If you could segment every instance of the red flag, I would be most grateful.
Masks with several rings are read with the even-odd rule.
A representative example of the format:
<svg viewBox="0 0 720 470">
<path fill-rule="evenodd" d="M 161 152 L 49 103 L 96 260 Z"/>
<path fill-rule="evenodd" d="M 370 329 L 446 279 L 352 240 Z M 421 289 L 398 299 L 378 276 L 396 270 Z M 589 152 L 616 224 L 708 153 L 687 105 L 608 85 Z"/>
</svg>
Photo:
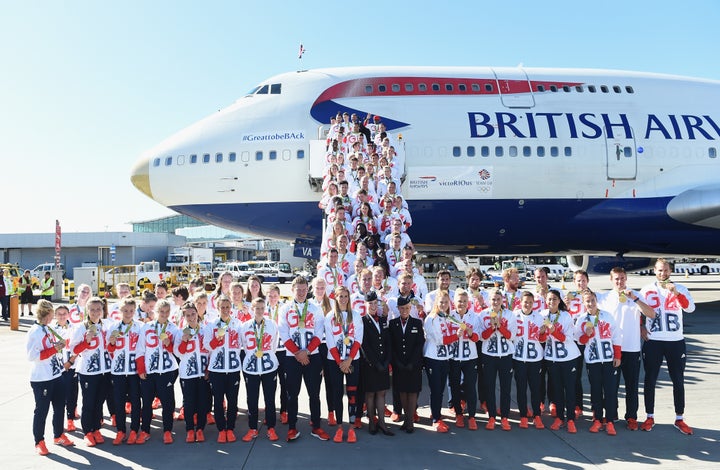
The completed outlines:
<svg viewBox="0 0 720 470">
<path fill-rule="evenodd" d="M 305 51 L 303 44 L 300 44 L 299 51 L 299 53 L 298 58 L 301 59 Z"/>
<path fill-rule="evenodd" d="M 55 269 L 58 270 L 60 269 L 60 263 L 61 241 L 61 228 L 58 220 L 56 220 L 55 241 L 55 258 L 54 256 L 55 264 Z"/>
</svg>

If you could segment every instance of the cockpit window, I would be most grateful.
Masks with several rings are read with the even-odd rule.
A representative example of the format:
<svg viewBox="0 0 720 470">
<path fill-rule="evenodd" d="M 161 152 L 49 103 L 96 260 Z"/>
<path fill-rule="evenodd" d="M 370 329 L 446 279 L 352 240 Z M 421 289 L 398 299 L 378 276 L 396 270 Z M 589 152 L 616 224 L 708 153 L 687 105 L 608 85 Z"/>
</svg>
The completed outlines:
<svg viewBox="0 0 720 470">
<path fill-rule="evenodd" d="M 258 94 L 268 94 L 269 85 L 264 85 L 255 93 Z"/>
<path fill-rule="evenodd" d="M 270 93 L 273 94 L 281 94 L 281 84 L 272 84 Z"/>
<path fill-rule="evenodd" d="M 255 94 L 260 87 L 261 86 L 256 86 L 246 93 L 246 97 L 247 96 Z"/>
</svg>

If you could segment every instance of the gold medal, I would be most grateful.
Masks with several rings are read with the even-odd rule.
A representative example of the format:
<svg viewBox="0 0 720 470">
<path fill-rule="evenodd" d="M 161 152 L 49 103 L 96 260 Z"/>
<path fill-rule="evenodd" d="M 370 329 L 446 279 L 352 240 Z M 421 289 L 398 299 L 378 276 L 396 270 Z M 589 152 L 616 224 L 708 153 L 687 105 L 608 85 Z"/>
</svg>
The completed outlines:
<svg viewBox="0 0 720 470">
<path fill-rule="evenodd" d="M 572 291 L 569 291 L 567 295 L 568 299 L 572 300 L 573 299 L 576 297 L 576 292 Z"/>
<path fill-rule="evenodd" d="M 301 329 L 305 329 L 306 327 L 305 321 L 303 320 L 299 322 L 298 328 Z"/>
<path fill-rule="evenodd" d="M 493 319 L 497 318 L 498 315 L 497 312 L 493 311 L 491 311 L 490 316 L 491 319 Z"/>
<path fill-rule="evenodd" d="M 547 327 L 550 326 L 551 322 L 549 318 L 545 318 L 543 323 L 545 324 L 543 325 Z"/>
<path fill-rule="evenodd" d="M 262 358 L 263 356 L 263 351 L 261 350 L 257 350 L 255 354 L 256 357 L 258 358 Z"/>
<path fill-rule="evenodd" d="M 223 338 L 226 332 L 224 328 L 219 328 L 217 332 L 218 339 L 219 338 Z"/>
<path fill-rule="evenodd" d="M 626 292 L 620 292 L 619 295 L 619 299 L 620 303 L 624 303 L 627 301 L 627 297 L 625 293 Z"/>
<path fill-rule="evenodd" d="M 117 339 L 120 335 L 120 331 L 116 330 L 113 330 L 111 334 L 111 337 Z"/>
<path fill-rule="evenodd" d="M 187 327 L 183 329 L 183 334 L 186 335 L 190 336 L 192 335 L 192 331 L 191 328 Z"/>
<path fill-rule="evenodd" d="M 97 325 L 95 324 L 91 324 L 88 329 L 88 330 L 92 335 L 96 335 L 97 333 Z"/>
<path fill-rule="evenodd" d="M 165 332 L 161 333 L 159 337 L 161 341 L 165 341 L 168 337 L 168 336 Z"/>
<path fill-rule="evenodd" d="M 588 320 L 585 324 L 585 329 L 590 328 L 592 328 L 594 325 L 592 321 Z"/>
<path fill-rule="evenodd" d="M 350 344 L 351 340 L 349 339 L 351 338 L 346 336 L 343 341 L 346 346 Z"/>
</svg>

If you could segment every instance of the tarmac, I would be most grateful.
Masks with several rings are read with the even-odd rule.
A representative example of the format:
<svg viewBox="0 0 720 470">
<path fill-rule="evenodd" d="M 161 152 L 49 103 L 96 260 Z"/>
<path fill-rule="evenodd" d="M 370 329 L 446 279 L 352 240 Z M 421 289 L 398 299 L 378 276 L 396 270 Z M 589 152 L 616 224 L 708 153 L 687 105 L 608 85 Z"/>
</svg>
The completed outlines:
<svg viewBox="0 0 720 470">
<path fill-rule="evenodd" d="M 83 445 L 81 432 L 68 433 L 77 446 L 65 449 L 48 443 L 50 455 L 42 458 L 34 453 L 32 433 L 33 397 L 29 383 L 29 363 L 25 356 L 25 335 L 35 318 L 22 317 L 20 331 L 10 331 L 7 322 L 0 322 L 0 365 L 4 378 L 0 391 L 0 456 L 8 469 L 42 468 L 142 468 L 146 469 L 185 468 L 219 469 L 226 468 L 260 469 L 333 468 L 353 469 L 398 468 L 418 469 L 461 468 L 558 468 L 567 470 L 612 467 L 626 469 L 658 468 L 669 469 L 682 468 L 703 469 L 720 468 L 720 427 L 715 400 L 720 391 L 720 275 L 677 277 L 673 280 L 689 287 L 697 305 L 696 313 L 685 316 L 685 334 L 688 347 L 688 357 L 685 377 L 686 393 L 685 421 L 694 429 L 694 435 L 685 436 L 673 427 L 674 416 L 671 384 L 664 365 L 658 384 L 656 399 L 655 427 L 651 432 L 627 431 L 622 420 L 616 422 L 617 436 L 588 433 L 591 422 L 588 412 L 577 422 L 578 434 L 550 430 L 551 416 L 543 415 L 546 430 L 520 429 L 518 411 L 511 412 L 511 432 L 484 430 L 488 415 L 478 414 L 480 430 L 456 429 L 449 409 L 443 407 L 443 414 L 450 427 L 450 433 L 440 435 L 431 429 L 428 390 L 425 386 L 419 402 L 420 421 L 414 434 L 405 434 L 392 422 L 389 427 L 397 433 L 394 437 L 368 434 L 366 417 L 355 444 L 323 442 L 309 435 L 307 397 L 301 394 L 298 427 L 302 437 L 290 443 L 285 442 L 286 426 L 278 424 L 279 441 L 270 443 L 261 427 L 259 437 L 251 443 L 218 444 L 216 427 L 207 426 L 205 443 L 185 444 L 184 423 L 175 421 L 173 445 L 162 444 L 160 420 L 154 419 L 151 440 L 141 446 L 112 446 L 111 440 L 115 433 L 106 418 L 102 432 L 107 442 L 92 449 Z M 241 385 L 240 412 L 236 433 L 240 438 L 247 430 L 245 394 Z M 610 286 L 607 276 L 592 276 L 590 288 L 607 290 Z M 652 277 L 631 275 L 627 285 L 637 289 L 652 281 Z M 644 421 L 641 374 L 639 419 Z M 46 442 L 53 442 L 49 415 L 47 422 Z M 585 378 L 585 408 L 589 408 L 589 387 Z M 624 414 L 624 400 L 621 387 L 619 415 Z M 335 428 L 328 427 L 323 419 L 323 427 L 332 437 Z M 176 396 L 179 405 L 182 396 L 177 383 Z M 517 406 L 513 387 L 513 410 Z M 327 415 L 323 404 L 323 418 Z"/>
</svg>

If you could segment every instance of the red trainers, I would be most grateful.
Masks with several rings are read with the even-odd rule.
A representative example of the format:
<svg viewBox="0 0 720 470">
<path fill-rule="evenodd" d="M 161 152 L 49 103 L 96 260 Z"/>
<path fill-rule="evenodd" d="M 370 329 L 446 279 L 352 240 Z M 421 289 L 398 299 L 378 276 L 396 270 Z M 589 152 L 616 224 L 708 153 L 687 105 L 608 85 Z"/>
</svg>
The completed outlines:
<svg viewBox="0 0 720 470">
<path fill-rule="evenodd" d="M 135 444 L 138 438 L 138 436 L 136 432 L 131 430 L 129 434 L 126 442 L 128 445 L 132 445 Z"/>
<path fill-rule="evenodd" d="M 343 441 L 343 431 L 342 427 L 341 427 L 337 429 L 335 434 L 333 438 L 333 442 L 338 443 L 344 442 Z"/>
<path fill-rule="evenodd" d="M 559 418 L 555 418 L 554 422 L 553 423 L 550 427 L 551 430 L 556 431 L 560 429 L 564 425 L 564 421 L 563 420 Z"/>
<path fill-rule="evenodd" d="M 439 420 L 434 423 L 435 430 L 440 433 L 447 433 L 449 430 L 448 426 L 445 424 L 443 420 Z"/>
<path fill-rule="evenodd" d="M 196 442 L 200 443 L 205 441 L 204 432 L 202 429 L 198 429 L 195 434 L 195 438 Z"/>
<path fill-rule="evenodd" d="M 104 443 L 105 441 L 100 431 L 98 430 L 97 430 L 93 432 L 93 436 L 95 441 L 95 443 L 99 445 Z"/>
<path fill-rule="evenodd" d="M 602 424 L 600 420 L 594 420 L 592 425 L 590 426 L 589 431 L 589 432 L 594 433 L 598 433 L 602 428 Z"/>
<path fill-rule="evenodd" d="M 74 446 L 74 444 L 65 434 L 61 434 L 59 437 L 55 438 L 54 439 L 53 441 L 55 445 L 59 445 L 65 447 L 70 447 Z"/>
<path fill-rule="evenodd" d="M 207 425 L 211 425 L 215 424 L 215 422 L 214 415 L 211 413 L 207 413 L 207 419 L 206 421 Z"/>
<path fill-rule="evenodd" d="M 43 456 L 45 456 L 49 454 L 49 452 L 45 444 L 45 443 L 44 439 L 37 444 L 35 445 L 35 449 L 38 455 Z"/>
<path fill-rule="evenodd" d="M 544 429 L 545 427 L 540 416 L 538 415 L 539 416 L 535 416 L 533 420 L 535 428 L 538 429 Z"/>
<path fill-rule="evenodd" d="M 281 424 L 288 424 L 288 416 L 287 412 L 281 412 L 280 415 L 280 420 Z"/>
<path fill-rule="evenodd" d="M 227 443 L 227 436 L 226 431 L 222 430 L 220 430 L 218 435 L 217 442 L 220 443 Z"/>
<path fill-rule="evenodd" d="M 169 444 L 173 443 L 173 439 L 172 435 L 170 431 L 165 431 L 163 434 L 163 443 L 165 444 Z"/>
<path fill-rule="evenodd" d="M 126 436 L 125 432 L 121 431 L 118 431 L 115 438 L 112 442 L 113 445 L 120 445 L 124 441 Z"/>
<path fill-rule="evenodd" d="M 606 424 L 606 430 L 607 434 L 611 436 L 615 436 L 617 434 L 614 426 L 613 422 L 609 421 Z"/>
<path fill-rule="evenodd" d="M 455 423 L 456 427 L 460 428 L 464 428 L 465 426 L 464 419 L 463 415 L 459 414 L 456 416 Z"/>
<path fill-rule="evenodd" d="M 287 438 L 287 442 L 290 442 L 295 440 L 299 438 L 300 437 L 300 433 L 295 429 L 291 429 L 288 431 Z"/>
<path fill-rule="evenodd" d="M 519 427 L 523 429 L 527 429 L 529 426 L 528 418 L 526 417 L 522 417 L 520 420 L 520 422 Z"/>
<path fill-rule="evenodd" d="M 495 424 L 496 420 L 494 417 L 490 417 L 485 427 L 486 430 L 494 430 L 495 428 Z"/>
<path fill-rule="evenodd" d="M 258 431 L 253 429 L 249 429 L 246 434 L 242 437 L 242 441 L 245 442 L 249 442 L 258 437 Z"/>
<path fill-rule="evenodd" d="M 228 443 L 236 442 L 237 438 L 233 430 L 226 430 L 226 438 Z"/>
<path fill-rule="evenodd" d="M 357 442 L 357 438 L 354 429 L 350 428 L 348 432 L 347 438 L 347 442 L 349 443 L 353 443 Z"/>
<path fill-rule="evenodd" d="M 674 427 L 680 431 L 682 433 L 686 435 L 691 435 L 693 434 L 693 430 L 683 421 L 685 420 L 679 419 L 681 420 L 676 420 L 674 423 Z"/>
<path fill-rule="evenodd" d="M 568 433 L 577 433 L 577 431 L 574 420 L 568 420 L 567 423 L 567 429 Z"/>
<path fill-rule="evenodd" d="M 638 430 L 639 426 L 637 420 L 633 418 L 628 418 L 626 421 L 626 428 L 631 431 L 635 431 Z"/>
<path fill-rule="evenodd" d="M 311 432 L 311 436 L 315 437 L 322 441 L 326 441 L 330 439 L 330 436 L 321 428 L 313 428 Z"/>
<path fill-rule="evenodd" d="M 360 417 L 357 417 L 354 422 L 353 427 L 356 429 L 361 429 L 362 427 L 362 422 Z"/>
<path fill-rule="evenodd" d="M 68 419 L 66 428 L 67 432 L 72 432 L 76 431 L 76 427 L 73 419 Z"/>
<path fill-rule="evenodd" d="M 333 411 L 329 411 L 328 414 L 327 422 L 329 426 L 335 426 L 338 424 L 337 423 L 334 412 Z"/>
<path fill-rule="evenodd" d="M 95 441 L 92 433 L 87 433 L 84 437 L 84 441 L 87 447 L 92 447 L 96 446 L 96 442 Z"/>
<path fill-rule="evenodd" d="M 643 423 L 640 428 L 641 430 L 646 431 L 651 431 L 655 424 L 654 422 L 654 418 L 650 417 L 648 417 Z"/>
<path fill-rule="evenodd" d="M 195 431 L 193 430 L 188 430 L 186 436 L 186 443 L 194 443 L 196 438 L 195 435 Z"/>
<path fill-rule="evenodd" d="M 275 441 L 279 440 L 279 438 L 274 428 L 269 428 L 267 431 L 267 438 L 271 441 Z"/>
<path fill-rule="evenodd" d="M 474 417 L 470 417 L 468 420 L 468 429 L 473 431 L 478 429 L 478 427 L 476 419 Z"/>
<path fill-rule="evenodd" d="M 138 436 L 135 442 L 135 444 L 140 445 L 144 444 L 146 441 L 150 439 L 150 434 L 147 432 L 141 431 Z"/>
<path fill-rule="evenodd" d="M 509 422 L 508 418 L 501 418 L 501 427 L 503 431 L 509 431 L 511 430 L 511 426 Z"/>
</svg>

